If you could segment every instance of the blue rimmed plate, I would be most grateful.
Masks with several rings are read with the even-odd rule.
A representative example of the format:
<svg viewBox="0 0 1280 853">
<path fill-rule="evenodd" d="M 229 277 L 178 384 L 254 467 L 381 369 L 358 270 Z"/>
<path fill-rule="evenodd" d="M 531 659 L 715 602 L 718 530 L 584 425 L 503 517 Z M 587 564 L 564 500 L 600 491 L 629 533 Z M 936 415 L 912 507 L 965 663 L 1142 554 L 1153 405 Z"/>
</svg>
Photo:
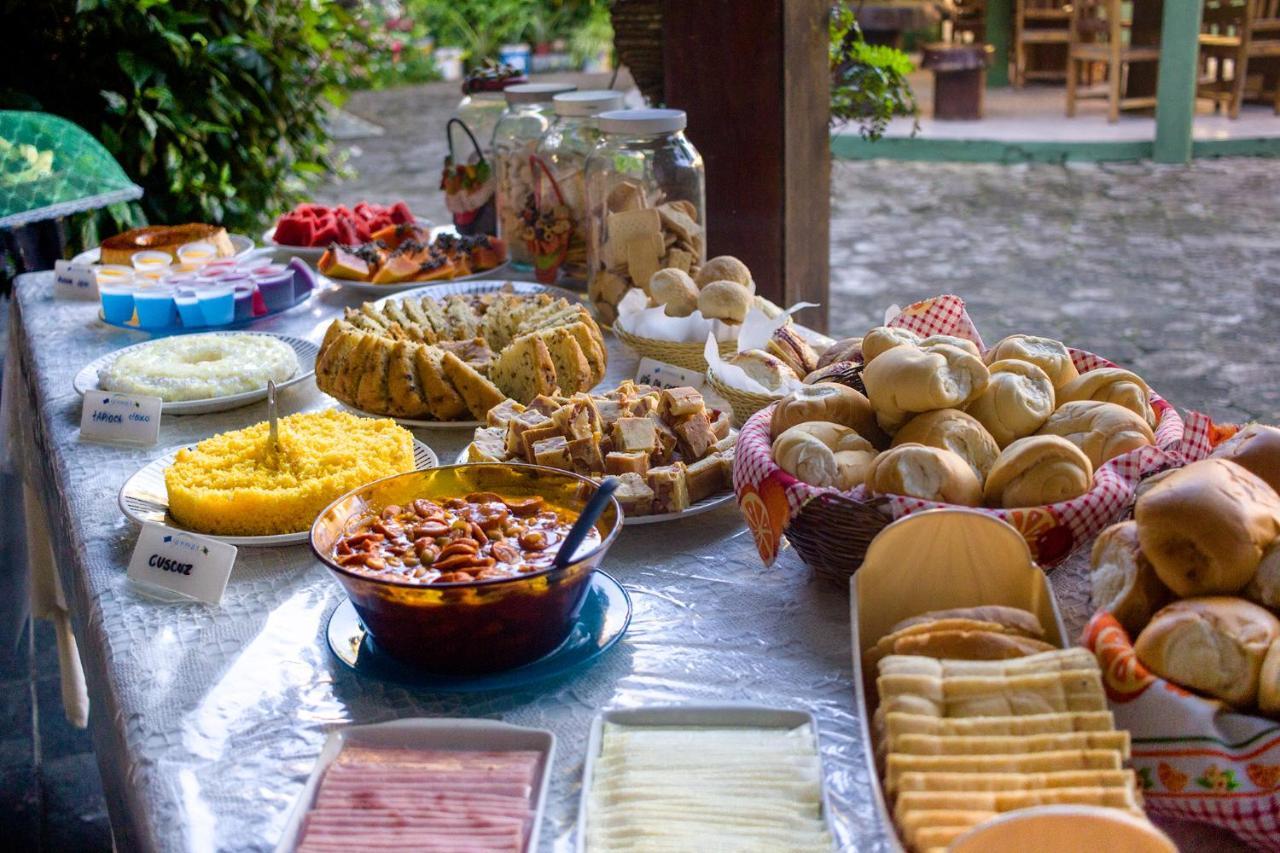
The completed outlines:
<svg viewBox="0 0 1280 853">
<path fill-rule="evenodd" d="M 361 622 L 350 600 L 346 599 L 332 612 L 326 631 L 328 645 L 339 661 L 362 676 L 399 683 L 437 692 L 454 693 L 517 689 L 546 680 L 566 675 L 588 665 L 614 646 L 626 632 L 632 613 L 630 597 L 620 583 L 606 573 L 595 571 L 592 577 L 577 621 L 568 638 L 555 650 L 534 662 L 507 671 L 476 676 L 460 676 L 428 673 L 399 661 L 378 649 Z"/>
</svg>

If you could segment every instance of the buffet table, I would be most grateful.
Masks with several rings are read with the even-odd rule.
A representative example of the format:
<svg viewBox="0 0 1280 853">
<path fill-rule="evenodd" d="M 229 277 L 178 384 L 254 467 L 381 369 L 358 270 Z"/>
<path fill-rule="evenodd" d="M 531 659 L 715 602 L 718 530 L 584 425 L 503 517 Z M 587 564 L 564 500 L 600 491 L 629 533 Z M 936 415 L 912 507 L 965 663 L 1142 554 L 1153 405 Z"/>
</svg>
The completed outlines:
<svg viewBox="0 0 1280 853">
<path fill-rule="evenodd" d="M 854 714 L 847 590 L 811 575 L 791 550 L 773 568 L 765 570 L 734 504 L 694 518 L 626 529 L 602 566 L 628 588 L 635 607 L 625 640 L 588 669 L 517 692 L 444 695 L 358 677 L 332 657 L 323 635 L 328 616 L 343 598 L 341 589 L 305 546 L 270 549 L 242 548 L 221 606 L 163 603 L 144 596 L 126 579 L 125 568 L 139 530 L 116 507 L 117 490 L 128 476 L 166 449 L 265 419 L 265 402 L 214 415 L 164 417 L 157 447 L 128 449 L 78 442 L 81 400 L 71 379 L 87 362 L 143 337 L 99 322 L 97 303 L 53 300 L 50 272 L 18 278 L 9 347 L 20 387 L 9 390 L 12 453 L 39 497 L 48 523 L 93 705 L 90 721 L 118 850 L 271 850 L 331 728 L 412 716 L 482 717 L 550 729 L 558 741 L 541 847 L 571 851 L 586 741 L 592 718 L 601 708 L 684 702 L 744 702 L 811 709 L 818 717 L 835 828 L 843 849 L 882 849 L 885 829 L 877 825 Z M 318 338 L 334 314 L 360 301 L 357 294 L 333 288 L 252 328 Z M 1089 614 L 1082 554 L 1051 575 L 1064 616 L 1074 636 Z M 309 381 L 281 393 L 284 412 L 324 409 L 334 403 Z M 415 430 L 446 464 L 466 445 L 470 430 Z M 636 359 L 610 337 L 609 383 L 634 376 Z"/>
</svg>

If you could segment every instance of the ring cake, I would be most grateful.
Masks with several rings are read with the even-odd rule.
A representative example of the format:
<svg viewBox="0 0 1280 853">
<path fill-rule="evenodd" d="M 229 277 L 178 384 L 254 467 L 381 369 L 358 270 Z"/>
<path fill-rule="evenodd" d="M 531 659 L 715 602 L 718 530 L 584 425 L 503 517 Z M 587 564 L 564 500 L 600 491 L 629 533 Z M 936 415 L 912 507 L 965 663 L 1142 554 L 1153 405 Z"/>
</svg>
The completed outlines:
<svg viewBox="0 0 1280 853">
<path fill-rule="evenodd" d="M 175 257 L 179 246 L 195 242 L 207 242 L 215 246 L 218 257 L 232 257 L 236 252 L 224 227 L 198 223 L 190 223 L 176 226 L 146 226 L 129 230 L 104 240 L 100 249 L 100 264 L 129 265 L 133 254 L 142 251 L 161 251 Z"/>
</svg>

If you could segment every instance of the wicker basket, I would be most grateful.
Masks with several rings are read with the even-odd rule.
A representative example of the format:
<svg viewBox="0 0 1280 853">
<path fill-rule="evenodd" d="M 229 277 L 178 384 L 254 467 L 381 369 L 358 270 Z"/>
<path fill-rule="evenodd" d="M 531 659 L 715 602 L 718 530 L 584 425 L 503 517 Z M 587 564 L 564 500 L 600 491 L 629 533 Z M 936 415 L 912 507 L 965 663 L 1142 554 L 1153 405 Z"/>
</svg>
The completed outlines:
<svg viewBox="0 0 1280 853">
<path fill-rule="evenodd" d="M 734 427 L 741 428 L 749 417 L 779 399 L 782 395 L 763 394 L 744 391 L 729 385 L 718 379 L 712 371 L 708 370 L 705 375 L 707 383 L 711 388 L 730 403 L 732 410 L 732 422 Z"/>
<path fill-rule="evenodd" d="M 844 495 L 831 493 L 809 501 L 785 529 L 784 535 L 806 564 L 817 573 L 847 587 L 848 580 L 861 564 L 871 542 L 879 532 L 893 520 L 888 508 L 889 500 L 882 497 L 860 502 Z"/>
<path fill-rule="evenodd" d="M 642 357 L 647 357 L 663 362 L 702 373 L 706 372 L 708 366 L 705 357 L 705 342 L 691 343 L 679 342 L 635 336 L 621 329 L 615 324 L 613 330 L 614 335 L 624 344 L 634 350 Z M 722 358 L 729 358 L 737 352 L 736 342 L 719 342 L 718 346 Z"/>
</svg>

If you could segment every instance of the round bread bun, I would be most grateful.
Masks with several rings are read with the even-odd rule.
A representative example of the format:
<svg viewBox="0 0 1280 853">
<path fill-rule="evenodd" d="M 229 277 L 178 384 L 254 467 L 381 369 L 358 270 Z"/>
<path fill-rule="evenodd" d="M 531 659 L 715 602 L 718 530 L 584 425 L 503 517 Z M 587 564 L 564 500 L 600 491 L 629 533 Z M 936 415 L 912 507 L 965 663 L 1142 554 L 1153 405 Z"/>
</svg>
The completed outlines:
<svg viewBox="0 0 1280 853">
<path fill-rule="evenodd" d="M 864 364 L 869 364 L 880 355 L 892 348 L 905 345 L 918 346 L 921 339 L 919 335 L 905 328 L 888 326 L 878 326 L 871 328 L 862 339 L 861 348 Z"/>
<path fill-rule="evenodd" d="M 1260 671 L 1258 701 L 1258 708 L 1265 714 L 1275 716 L 1280 713 L 1280 642 L 1273 642 L 1265 657 Z"/>
<path fill-rule="evenodd" d="M 1091 600 L 1095 609 L 1110 612 L 1132 637 L 1136 637 L 1157 610 L 1171 600 L 1172 594 L 1160 580 L 1154 569 L 1140 549 L 1136 522 L 1130 520 L 1111 525 L 1100 534 L 1092 547 L 1090 568 Z"/>
<path fill-rule="evenodd" d="M 1114 403 L 1132 411 L 1144 419 L 1153 430 L 1156 425 L 1156 416 L 1150 404 L 1150 389 L 1142 379 L 1132 372 L 1118 368 L 1098 368 L 1080 375 L 1060 388 L 1057 397 L 1059 403 L 1087 400 Z"/>
<path fill-rule="evenodd" d="M 986 388 L 989 378 L 988 370 L 981 359 L 956 347 L 940 344 L 924 350 L 914 346 L 898 346 L 888 350 L 867 365 L 862 376 L 868 397 L 876 411 L 881 428 L 894 432 L 913 414 L 946 408 L 962 408 Z"/>
<path fill-rule="evenodd" d="M 1021 334 L 1014 334 L 1003 339 L 986 353 L 987 364 L 1006 359 L 1014 359 L 1034 363 L 1043 370 L 1054 384 L 1055 388 L 1059 388 L 1075 379 L 1079 374 L 1065 345 L 1054 339 Z"/>
<path fill-rule="evenodd" d="M 949 450 L 959 455 L 974 471 L 980 482 L 985 480 L 1000 451 L 995 440 L 975 418 L 957 409 L 941 409 L 917 415 L 905 423 L 894 436 L 892 446 L 913 443 Z"/>
<path fill-rule="evenodd" d="M 982 357 L 977 344 L 968 339 L 942 334 L 934 334 L 920 340 L 919 347 L 926 348 L 938 344 L 944 344 L 957 347 L 977 357 Z"/>
<path fill-rule="evenodd" d="M 753 349 L 736 354 L 728 362 L 738 366 L 752 379 L 771 392 L 781 392 L 784 387 L 790 383 L 798 382 L 799 378 L 794 371 L 779 359 L 763 350 Z"/>
<path fill-rule="evenodd" d="M 861 353 L 863 339 L 859 337 L 851 337 L 837 341 L 820 354 L 817 367 L 820 369 L 834 363 L 847 361 L 854 362 Z"/>
<path fill-rule="evenodd" d="M 658 305 L 664 306 L 666 316 L 679 317 L 688 317 L 698 306 L 698 290 L 692 278 L 685 272 L 676 268 L 666 268 L 655 271 L 648 282 L 647 291 Z"/>
<path fill-rule="evenodd" d="M 1276 491 L 1280 493 L 1280 428 L 1252 423 L 1240 430 L 1236 435 L 1219 445 L 1211 455 L 1215 457 L 1228 459 L 1249 470 L 1266 482 Z"/>
<path fill-rule="evenodd" d="M 967 411 L 982 423 L 1001 447 L 1006 447 L 1015 440 L 1033 434 L 1045 424 L 1055 408 L 1055 392 L 1052 382 L 1041 368 L 1030 362 L 1008 359 L 990 363 L 990 381 L 984 392 L 969 404 Z"/>
<path fill-rule="evenodd" d="M 732 324 L 739 324 L 743 322 L 752 305 L 752 294 L 742 285 L 728 280 L 717 280 L 704 285 L 697 297 L 697 307 L 707 319 L 720 319 Z"/>
<path fill-rule="evenodd" d="M 1210 596 L 1174 602 L 1157 612 L 1135 642 L 1134 649 L 1140 661 L 1158 675 L 1182 686 L 1211 695 L 1238 707 L 1253 706 L 1258 698 L 1261 669 L 1270 649 L 1280 637 L 1280 621 L 1266 609 L 1236 597 Z"/>
<path fill-rule="evenodd" d="M 730 281 L 741 285 L 747 289 L 749 293 L 755 295 L 755 286 L 750 271 L 744 263 L 735 257 L 731 256 L 718 256 L 710 259 L 701 266 L 695 279 L 696 285 L 702 288 L 715 281 Z"/>
<path fill-rule="evenodd" d="M 1113 403 L 1093 401 L 1075 401 L 1059 405 L 1041 428 L 1037 431 L 1037 435 L 1055 435 L 1065 438 L 1080 447 L 1090 459 L 1096 469 L 1109 460 L 1142 447 L 1153 445 L 1155 441 L 1154 433 L 1144 419 L 1127 409 Z"/>
<path fill-rule="evenodd" d="M 986 480 L 984 498 L 989 506 L 1009 508 L 1044 506 L 1084 495 L 1092 486 L 1092 465 L 1084 452 L 1067 440 L 1056 436 L 1030 436 L 1013 442 L 1001 452 Z"/>
<path fill-rule="evenodd" d="M 1136 502 L 1135 515 L 1141 547 L 1162 581 L 1180 597 L 1240 592 L 1254 577 L 1266 548 L 1280 536 L 1280 497 L 1265 482 L 1232 461 L 1211 458 L 1192 463 L 1162 479 Z"/>
<path fill-rule="evenodd" d="M 776 437 L 795 425 L 812 421 L 827 421 L 851 428 L 875 446 L 887 446 L 888 440 L 876 423 L 874 411 L 866 397 L 854 389 L 834 383 L 819 383 L 799 387 L 775 405 L 771 420 L 771 435 Z"/>
<path fill-rule="evenodd" d="M 982 487 L 977 475 L 964 459 L 952 451 L 919 444 L 903 444 L 879 454 L 872 463 L 866 477 L 866 483 L 869 490 L 876 495 L 891 494 L 964 506 L 977 506 L 981 503 Z"/>
<path fill-rule="evenodd" d="M 871 444 L 848 427 L 828 422 L 816 421 L 796 425 L 786 430 L 773 441 L 772 450 L 775 461 L 783 470 L 811 485 L 849 490 L 862 482 L 876 453 Z"/>
<path fill-rule="evenodd" d="M 1244 591 L 1244 596 L 1254 602 L 1275 610 L 1280 610 L 1280 539 L 1265 549 L 1253 578 L 1249 582 Z"/>
</svg>

